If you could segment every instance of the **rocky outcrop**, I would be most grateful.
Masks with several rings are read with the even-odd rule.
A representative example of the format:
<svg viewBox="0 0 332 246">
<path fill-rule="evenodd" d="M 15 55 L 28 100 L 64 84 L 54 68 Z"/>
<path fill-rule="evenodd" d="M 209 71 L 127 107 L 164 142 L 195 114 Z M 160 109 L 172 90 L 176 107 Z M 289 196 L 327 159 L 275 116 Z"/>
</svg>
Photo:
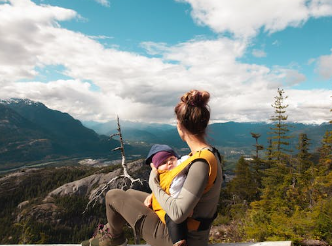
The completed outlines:
<svg viewBox="0 0 332 246">
<path fill-rule="evenodd" d="M 108 180 L 110 180 L 115 177 L 121 174 L 121 171 L 122 170 L 118 169 L 114 171 L 113 172 L 104 174 L 105 173 L 95 174 L 87 177 L 61 186 L 49 193 L 45 199 L 47 200 L 50 198 L 48 197 L 57 196 L 77 195 L 82 196 L 90 196 L 91 191 L 92 191 L 97 187 L 98 187 L 102 184 L 106 184 Z"/>
<path fill-rule="evenodd" d="M 102 173 L 94 174 L 90 176 L 65 184 L 52 191 L 48 194 L 44 200 L 44 202 L 50 201 L 50 197 L 57 196 L 67 196 L 73 195 L 86 196 L 90 198 L 95 194 L 97 190 L 104 186 L 111 180 L 116 177 L 120 176 L 122 173 L 122 167 L 109 173 Z M 136 177 L 141 179 L 142 183 L 141 187 L 136 187 L 137 189 L 147 191 L 149 190 L 147 182 L 150 169 L 143 164 L 143 160 L 139 160 L 128 164 L 128 168 L 130 173 L 131 173 Z M 117 181 L 111 184 L 110 184 L 107 190 L 112 189 L 118 187 L 119 181 Z"/>
<path fill-rule="evenodd" d="M 41 203 L 34 204 L 27 200 L 20 203 L 17 207 L 20 212 L 18 214 L 16 218 L 16 222 L 25 221 L 31 219 L 37 222 L 43 222 L 48 221 L 49 224 L 57 225 L 57 224 L 61 223 L 61 213 L 63 212 L 60 207 L 56 205 L 55 201 L 56 197 L 77 196 L 86 197 L 90 199 L 96 192 L 100 188 L 104 186 L 112 179 L 122 175 L 122 168 L 118 168 L 111 172 L 105 173 L 97 173 L 63 185 L 48 193 L 48 195 L 43 199 Z M 147 183 L 150 171 L 150 167 L 143 164 L 143 159 L 127 164 L 129 173 L 135 178 L 139 178 L 142 180 L 142 184 L 134 188 L 149 192 L 148 181 Z M 99 197 L 98 202 L 102 203 L 104 199 L 104 195 L 109 189 L 118 188 L 121 178 L 109 185 L 103 194 Z M 24 175 L 24 172 L 19 172 L 8 176 L 17 177 Z M 7 178 L 2 178 L 2 184 L 7 182 Z M 26 171 L 29 172 L 33 172 L 33 169 Z"/>
<path fill-rule="evenodd" d="M 301 242 L 301 245 L 308 246 L 328 246 L 328 243 L 327 243 L 323 241 L 311 239 L 309 240 L 305 240 Z"/>
<path fill-rule="evenodd" d="M 16 218 L 16 222 L 20 222 L 25 220 L 25 219 L 29 218 L 36 222 L 42 223 L 46 221 L 50 224 L 57 224 L 62 221 L 61 220 L 58 215 L 60 215 L 62 211 L 53 203 L 41 203 L 43 204 L 36 205 L 32 207 L 29 209 L 24 209 L 21 213 L 20 212 Z"/>
</svg>

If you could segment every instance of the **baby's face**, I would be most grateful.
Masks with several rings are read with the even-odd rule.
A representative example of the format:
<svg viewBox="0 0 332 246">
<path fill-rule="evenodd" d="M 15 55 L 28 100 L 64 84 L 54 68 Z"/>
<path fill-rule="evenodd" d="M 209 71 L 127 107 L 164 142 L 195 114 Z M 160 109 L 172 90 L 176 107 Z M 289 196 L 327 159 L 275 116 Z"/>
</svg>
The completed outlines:
<svg viewBox="0 0 332 246">
<path fill-rule="evenodd" d="M 174 156 L 171 156 L 169 157 L 162 162 L 160 166 L 159 164 L 158 170 L 170 170 L 175 167 L 178 159 Z"/>
</svg>

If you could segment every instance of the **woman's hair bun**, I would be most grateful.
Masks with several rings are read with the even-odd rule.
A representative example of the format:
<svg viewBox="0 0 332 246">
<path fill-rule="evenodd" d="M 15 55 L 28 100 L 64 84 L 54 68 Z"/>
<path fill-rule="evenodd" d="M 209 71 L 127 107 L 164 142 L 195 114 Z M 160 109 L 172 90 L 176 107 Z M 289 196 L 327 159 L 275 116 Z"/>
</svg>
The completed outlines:
<svg viewBox="0 0 332 246">
<path fill-rule="evenodd" d="M 209 92 L 206 91 L 192 90 L 191 91 L 182 96 L 181 101 L 182 101 L 188 105 L 190 106 L 197 107 L 204 107 L 207 105 L 210 98 L 210 96 Z"/>
<path fill-rule="evenodd" d="M 180 102 L 177 105 L 174 110 L 177 117 L 178 122 L 190 133 L 195 135 L 204 136 L 206 133 L 206 129 L 209 122 L 210 116 L 210 109 L 208 105 L 207 105 L 210 98 L 210 94 L 206 91 L 192 90 L 183 95 Z"/>
</svg>

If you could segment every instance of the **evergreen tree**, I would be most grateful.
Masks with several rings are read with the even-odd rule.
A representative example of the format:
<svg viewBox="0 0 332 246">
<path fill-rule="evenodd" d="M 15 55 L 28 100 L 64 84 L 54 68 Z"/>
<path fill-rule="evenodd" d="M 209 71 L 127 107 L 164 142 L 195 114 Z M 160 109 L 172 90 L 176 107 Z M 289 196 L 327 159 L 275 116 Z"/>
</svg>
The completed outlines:
<svg viewBox="0 0 332 246">
<path fill-rule="evenodd" d="M 326 131 L 324 136 L 322 140 L 322 145 L 319 149 L 319 164 L 323 172 L 331 171 L 332 169 L 332 131 Z M 331 124 L 332 124 L 332 120 L 328 122 Z M 332 109 L 329 111 L 332 112 Z"/>
<path fill-rule="evenodd" d="M 249 202 L 254 201 L 257 190 L 249 165 L 249 163 L 245 160 L 243 156 L 242 156 L 237 163 L 235 171 L 235 177 L 230 181 L 229 186 L 229 192 L 233 195 L 234 203 L 242 203 L 245 201 Z"/>
<path fill-rule="evenodd" d="M 288 96 L 284 96 L 284 90 L 279 88 L 278 89 L 278 94 L 275 98 L 275 102 L 271 106 L 275 109 L 274 113 L 276 113 L 269 119 L 274 123 L 274 127 L 271 127 L 271 135 L 273 135 L 269 138 L 272 140 L 271 153 L 271 157 L 277 159 L 275 160 L 280 160 L 282 154 L 286 154 L 284 153 L 291 151 L 287 148 L 286 147 L 290 145 L 289 144 L 288 140 L 291 136 L 287 136 L 288 129 L 288 125 L 285 123 L 288 119 L 288 115 L 284 114 L 287 112 L 286 111 L 285 109 L 289 106 L 284 104 L 284 100 L 288 98 Z"/>
<path fill-rule="evenodd" d="M 304 209 L 313 207 L 313 196 L 314 190 L 313 186 L 316 173 L 316 169 L 312 161 L 312 156 L 309 152 L 310 140 L 305 133 L 299 134 L 299 142 L 297 147 L 298 151 L 297 157 L 292 158 L 293 162 L 292 161 L 293 167 L 293 175 L 294 193 L 296 193 L 297 199 L 297 205 Z M 294 186 L 296 182 L 296 187 Z"/>
<path fill-rule="evenodd" d="M 303 133 L 299 135 L 299 141 L 298 148 L 297 146 L 298 152 L 297 157 L 299 162 L 299 166 L 297 168 L 299 173 L 304 173 L 312 164 L 311 159 L 311 155 L 309 152 L 310 140 L 305 133 Z"/>
<path fill-rule="evenodd" d="M 265 164 L 266 164 L 259 156 L 259 151 L 263 150 L 264 148 L 263 146 L 258 143 L 258 140 L 261 135 L 260 134 L 251 132 L 252 137 L 255 139 L 255 146 L 254 144 L 256 154 L 253 156 L 253 160 L 251 162 L 253 171 L 252 173 L 253 179 L 256 185 L 257 189 L 256 197 L 258 200 L 259 196 L 259 188 L 262 188 L 262 183 L 261 185 L 262 178 L 262 174 L 263 176 L 262 170 L 264 170 L 267 168 Z"/>
<path fill-rule="evenodd" d="M 303 240 L 316 239 L 325 241 L 327 245 L 332 245 L 332 236 L 331 232 L 332 222 L 332 131 L 327 131 L 322 141 L 322 145 L 319 151 L 319 156 L 318 165 L 313 164 L 311 155 L 309 152 L 310 140 L 305 133 L 299 136 L 298 152 L 297 156 L 291 156 L 285 153 L 283 142 L 286 142 L 287 138 L 283 138 L 286 134 L 287 127 L 283 126 L 283 120 L 288 119 L 284 115 L 286 106 L 282 105 L 283 95 L 283 90 L 278 90 L 279 95 L 276 99 L 275 108 L 276 108 L 275 125 L 273 132 L 274 136 L 269 139 L 271 144 L 268 149 L 268 156 L 271 160 L 271 167 L 265 170 L 262 182 L 262 193 L 260 200 L 252 202 L 247 213 L 244 230 L 248 238 L 255 238 L 260 241 L 271 240 L 289 240 L 302 245 Z"/>
<path fill-rule="evenodd" d="M 267 155 L 267 157 L 269 159 L 267 159 L 269 162 L 272 161 L 272 157 L 273 151 L 272 152 L 273 148 L 272 143 L 272 139 L 268 139 Z"/>
<path fill-rule="evenodd" d="M 332 131 L 326 131 L 326 132 L 322 140 L 322 145 L 319 150 L 319 163 L 322 172 L 331 171 L 332 169 Z"/>
</svg>

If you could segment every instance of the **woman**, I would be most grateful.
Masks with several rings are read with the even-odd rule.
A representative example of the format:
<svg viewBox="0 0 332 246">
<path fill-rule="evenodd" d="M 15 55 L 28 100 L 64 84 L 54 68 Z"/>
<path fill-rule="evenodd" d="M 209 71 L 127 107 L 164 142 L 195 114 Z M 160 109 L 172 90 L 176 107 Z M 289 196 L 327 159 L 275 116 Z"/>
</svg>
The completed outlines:
<svg viewBox="0 0 332 246">
<path fill-rule="evenodd" d="M 213 154 L 213 158 L 215 163 L 215 170 L 211 171 L 210 161 L 205 160 L 204 157 L 196 158 L 186 168 L 187 177 L 178 197 L 174 199 L 160 187 L 157 170 L 152 170 L 150 175 L 149 184 L 152 191 L 157 200 L 168 216 L 177 223 L 183 222 L 190 216 L 193 223 L 188 224 L 188 229 L 187 242 L 189 246 L 207 246 L 208 242 L 210 227 L 216 213 L 220 192 L 222 180 L 222 174 L 220 162 L 220 157 L 216 150 L 209 145 L 205 139 L 206 131 L 210 117 L 210 112 L 207 104 L 210 97 L 209 92 L 193 90 L 181 96 L 181 100 L 175 108 L 175 112 L 177 119 L 177 130 L 182 140 L 186 142 L 191 151 L 191 155 L 197 155 L 197 153 L 207 150 Z M 127 241 L 123 234 L 123 226 L 128 222 L 133 229 L 135 234 L 138 238 L 142 237 L 146 242 L 152 246 L 172 246 L 166 225 L 161 221 L 154 211 L 144 205 L 145 198 L 150 194 L 134 190 L 125 191 L 117 189 L 112 189 L 106 195 L 106 211 L 108 224 L 98 228 L 93 238 L 82 243 L 83 246 L 127 246 Z M 211 183 L 211 173 L 215 175 Z"/>
</svg>

